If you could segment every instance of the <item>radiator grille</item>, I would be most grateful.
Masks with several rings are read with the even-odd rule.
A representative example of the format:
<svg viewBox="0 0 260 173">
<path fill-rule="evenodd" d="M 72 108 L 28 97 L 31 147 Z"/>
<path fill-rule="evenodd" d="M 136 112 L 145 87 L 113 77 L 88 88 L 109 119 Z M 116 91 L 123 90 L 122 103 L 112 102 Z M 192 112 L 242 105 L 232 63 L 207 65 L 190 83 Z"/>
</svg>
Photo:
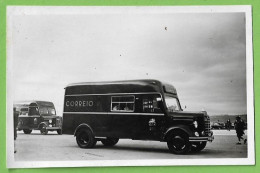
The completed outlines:
<svg viewBox="0 0 260 173">
<path fill-rule="evenodd" d="M 208 136 L 210 132 L 210 120 L 209 116 L 205 116 L 204 118 L 205 128 L 205 135 L 207 135 Z"/>
</svg>

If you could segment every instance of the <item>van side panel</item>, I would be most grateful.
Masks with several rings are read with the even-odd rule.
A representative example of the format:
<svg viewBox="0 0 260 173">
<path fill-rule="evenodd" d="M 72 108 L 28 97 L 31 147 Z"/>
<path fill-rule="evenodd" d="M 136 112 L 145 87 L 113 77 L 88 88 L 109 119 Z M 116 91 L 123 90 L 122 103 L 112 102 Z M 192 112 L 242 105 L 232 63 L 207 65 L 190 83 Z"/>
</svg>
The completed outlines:
<svg viewBox="0 0 260 173">
<path fill-rule="evenodd" d="M 63 134 L 74 134 L 75 131 L 78 126 L 82 124 L 87 124 L 93 129 L 95 137 L 96 136 L 105 136 L 111 131 L 110 128 L 112 126 L 107 126 L 112 123 L 111 122 L 112 119 L 107 116 L 107 114 L 87 114 L 81 113 L 83 114 L 67 113 L 69 114 L 64 114 L 63 123 Z"/>
<path fill-rule="evenodd" d="M 158 96 L 163 98 L 163 89 L 161 84 L 159 81 L 151 80 L 142 80 L 138 81 L 132 81 L 100 83 L 83 83 L 72 85 L 66 87 L 64 103 L 63 126 L 63 134 L 73 134 L 76 128 L 81 124 L 88 124 L 93 130 L 96 136 L 102 136 L 126 138 L 138 138 L 142 136 L 147 136 L 148 133 L 153 139 L 154 132 L 151 133 L 148 126 L 151 119 L 155 119 L 158 124 L 164 120 L 164 114 L 157 107 L 157 112 L 145 111 L 143 105 L 144 101 L 143 98 L 147 100 L 149 97 Z M 123 110 L 121 109 L 127 105 L 131 110 Z M 119 103 L 120 110 L 114 109 L 117 105 Z M 134 96 L 134 100 L 128 100 L 131 95 Z M 118 98 L 121 96 L 130 96 L 125 98 Z M 132 110 L 132 102 L 134 102 L 134 110 Z M 155 130 L 160 130 L 159 128 Z"/>
<path fill-rule="evenodd" d="M 92 95 L 66 95 L 64 101 L 63 126 L 63 134 L 73 134 L 76 128 L 81 124 L 87 124 L 91 127 L 92 127 L 95 133 L 95 135 L 101 135 L 110 131 L 111 118 L 107 115 L 108 110 L 110 110 L 110 105 L 108 104 L 110 101 L 110 97 L 108 96 Z"/>
</svg>

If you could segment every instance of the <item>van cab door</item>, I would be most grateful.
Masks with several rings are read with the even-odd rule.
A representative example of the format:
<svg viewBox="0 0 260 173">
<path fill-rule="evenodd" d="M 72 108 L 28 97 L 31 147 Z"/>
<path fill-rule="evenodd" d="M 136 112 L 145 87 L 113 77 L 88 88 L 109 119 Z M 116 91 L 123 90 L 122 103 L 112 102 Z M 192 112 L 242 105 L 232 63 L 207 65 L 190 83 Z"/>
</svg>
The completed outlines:
<svg viewBox="0 0 260 173">
<path fill-rule="evenodd" d="M 138 120 L 139 125 L 138 126 L 139 135 L 138 137 L 142 139 L 151 139 L 157 140 L 160 138 L 163 127 L 164 129 L 165 123 L 165 115 L 163 112 L 159 102 L 161 99 L 161 95 L 159 94 L 145 94 L 147 95 L 142 95 L 139 100 L 139 106 L 140 106 L 139 110 L 141 113 Z"/>
</svg>

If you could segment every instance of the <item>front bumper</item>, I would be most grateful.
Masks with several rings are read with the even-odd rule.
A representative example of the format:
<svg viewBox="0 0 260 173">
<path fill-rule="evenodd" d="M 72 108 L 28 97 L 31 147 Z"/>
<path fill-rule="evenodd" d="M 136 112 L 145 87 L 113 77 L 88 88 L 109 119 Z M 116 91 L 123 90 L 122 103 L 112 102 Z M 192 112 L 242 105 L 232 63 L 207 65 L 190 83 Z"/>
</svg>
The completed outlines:
<svg viewBox="0 0 260 173">
<path fill-rule="evenodd" d="M 210 131 L 208 135 L 209 136 L 205 136 L 201 137 L 202 136 L 196 137 L 189 137 L 189 142 L 208 142 L 206 141 L 212 142 L 214 140 L 214 136 L 212 131 Z"/>
<path fill-rule="evenodd" d="M 57 130 L 61 129 L 61 127 L 46 127 L 47 130 Z"/>
</svg>

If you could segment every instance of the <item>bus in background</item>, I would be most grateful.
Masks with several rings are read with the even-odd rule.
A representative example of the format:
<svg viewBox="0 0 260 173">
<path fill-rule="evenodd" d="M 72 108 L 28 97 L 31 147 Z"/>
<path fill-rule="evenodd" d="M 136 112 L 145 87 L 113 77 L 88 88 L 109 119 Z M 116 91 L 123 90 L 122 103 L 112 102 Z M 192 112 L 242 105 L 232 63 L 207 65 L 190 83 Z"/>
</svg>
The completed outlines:
<svg viewBox="0 0 260 173">
<path fill-rule="evenodd" d="M 29 101 L 25 102 L 15 103 L 14 106 L 15 110 L 19 112 L 18 123 L 18 130 L 24 130 L 22 131 L 26 134 L 30 134 L 33 130 L 40 130 L 41 134 L 47 135 L 48 131 L 57 131 L 58 134 L 62 134 L 62 117 L 56 115 L 56 111 L 53 103 L 52 102 L 42 101 Z"/>
</svg>

